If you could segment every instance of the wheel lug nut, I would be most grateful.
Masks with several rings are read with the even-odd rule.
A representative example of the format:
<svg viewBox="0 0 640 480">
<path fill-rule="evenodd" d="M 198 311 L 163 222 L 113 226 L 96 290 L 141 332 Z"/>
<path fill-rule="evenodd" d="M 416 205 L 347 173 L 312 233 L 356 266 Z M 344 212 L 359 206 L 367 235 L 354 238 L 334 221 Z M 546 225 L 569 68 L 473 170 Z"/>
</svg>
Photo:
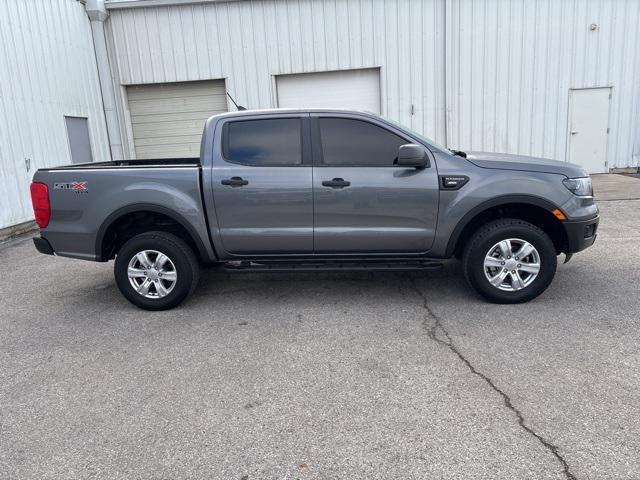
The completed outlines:
<svg viewBox="0 0 640 480">
<path fill-rule="evenodd" d="M 509 270 L 506 268 L 505 267 L 504 272 L 507 272 Z"/>
<path fill-rule="evenodd" d="M 510 272 L 513 274 L 515 274 L 516 273 L 514 269 L 513 271 Z"/>
<path fill-rule="evenodd" d="M 519 256 L 518 258 L 516 255 L 515 260 L 519 260 Z"/>
<path fill-rule="evenodd" d="M 505 265 L 505 262 L 503 261 L 502 260 L 501 265 Z"/>
<path fill-rule="evenodd" d="M 517 268 L 521 268 L 521 264 L 519 264 L 518 263 Z"/>
</svg>

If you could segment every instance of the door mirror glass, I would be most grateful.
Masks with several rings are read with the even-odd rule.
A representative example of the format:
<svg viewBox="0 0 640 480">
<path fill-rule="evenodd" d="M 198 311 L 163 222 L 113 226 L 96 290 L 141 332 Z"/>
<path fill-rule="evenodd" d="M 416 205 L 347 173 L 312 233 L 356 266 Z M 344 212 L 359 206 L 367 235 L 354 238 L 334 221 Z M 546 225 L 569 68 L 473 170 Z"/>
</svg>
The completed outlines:
<svg viewBox="0 0 640 480">
<path fill-rule="evenodd" d="M 424 168 L 429 167 L 429 161 L 425 151 L 424 147 L 416 144 L 405 144 L 400 146 L 398 150 L 397 165 L 407 167 Z"/>
</svg>

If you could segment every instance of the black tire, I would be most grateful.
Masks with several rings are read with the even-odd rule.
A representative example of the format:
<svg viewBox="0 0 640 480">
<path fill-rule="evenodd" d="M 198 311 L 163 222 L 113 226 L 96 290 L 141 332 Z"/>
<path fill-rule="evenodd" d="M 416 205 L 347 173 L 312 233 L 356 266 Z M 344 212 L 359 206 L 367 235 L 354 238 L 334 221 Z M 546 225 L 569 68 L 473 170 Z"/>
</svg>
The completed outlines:
<svg viewBox="0 0 640 480">
<path fill-rule="evenodd" d="M 137 235 L 129 240 L 121 247 L 116 256 L 114 270 L 115 279 L 121 293 L 133 304 L 140 308 L 147 310 L 168 310 L 180 304 L 192 293 L 197 284 L 199 276 L 199 265 L 192 249 L 180 238 L 170 233 L 159 231 L 152 231 Z M 139 293 L 131 283 L 128 274 L 129 263 L 140 252 L 149 250 L 160 252 L 168 257 L 173 265 L 176 279 L 170 292 L 162 297 L 148 298 Z M 152 286 L 150 294 L 153 295 L 154 287 L 157 295 L 157 287 Z"/>
<path fill-rule="evenodd" d="M 491 302 L 507 304 L 526 302 L 535 298 L 545 291 L 552 281 L 556 272 L 557 262 L 557 253 L 553 242 L 545 232 L 536 226 L 525 221 L 516 219 L 502 219 L 487 223 L 473 233 L 464 250 L 462 261 L 465 277 L 470 286 L 483 297 Z M 490 283 L 485 273 L 485 267 L 484 263 L 486 255 L 493 246 L 505 239 L 521 239 L 533 245 L 538 253 L 540 266 L 537 277 L 533 278 L 530 283 L 520 290 L 510 291 L 501 290 Z M 495 271 L 488 268 L 489 272 Z"/>
</svg>

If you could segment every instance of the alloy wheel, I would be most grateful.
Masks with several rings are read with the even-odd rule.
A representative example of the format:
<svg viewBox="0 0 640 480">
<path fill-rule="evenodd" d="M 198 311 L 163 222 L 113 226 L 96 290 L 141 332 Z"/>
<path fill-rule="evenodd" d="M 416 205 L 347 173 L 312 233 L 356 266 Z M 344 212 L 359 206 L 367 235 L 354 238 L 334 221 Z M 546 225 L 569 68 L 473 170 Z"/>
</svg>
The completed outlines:
<svg viewBox="0 0 640 480">
<path fill-rule="evenodd" d="M 161 252 L 154 250 L 142 250 L 132 257 L 128 265 L 127 274 L 131 285 L 136 292 L 146 298 L 156 299 L 166 297 L 174 288 L 177 281 L 177 272 L 173 261 L 166 255 Z"/>
<path fill-rule="evenodd" d="M 511 238 L 500 241 L 490 248 L 485 256 L 483 265 L 486 278 L 492 286 L 501 290 L 510 292 L 522 290 L 531 284 L 537 277 L 540 271 L 540 256 L 536 248 L 530 243 L 524 240 L 516 238 Z"/>
</svg>

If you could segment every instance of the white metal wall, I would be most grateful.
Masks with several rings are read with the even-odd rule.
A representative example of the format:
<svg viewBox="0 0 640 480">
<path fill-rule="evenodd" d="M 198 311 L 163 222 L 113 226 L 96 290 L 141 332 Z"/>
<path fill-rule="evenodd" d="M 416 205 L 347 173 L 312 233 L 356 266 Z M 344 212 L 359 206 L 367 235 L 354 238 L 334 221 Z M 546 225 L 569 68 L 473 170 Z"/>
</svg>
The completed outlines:
<svg viewBox="0 0 640 480">
<path fill-rule="evenodd" d="M 71 162 L 65 127 L 64 115 L 88 117 L 94 160 L 108 160 L 110 156 L 106 133 L 89 20 L 81 3 L 75 0 L 52 0 L 35 2 L 20 0 L 1 0 L 0 5 L 0 228 L 31 220 L 33 216 L 28 190 L 33 172 L 38 168 Z M 26 169 L 25 158 L 31 159 L 30 170 Z"/>
<path fill-rule="evenodd" d="M 528 154 L 566 160 L 569 88 L 613 86 L 610 110 L 608 152 L 609 168 L 640 166 L 640 1 L 633 0 L 457 0 L 447 2 L 447 126 L 449 146 L 462 149 Z"/>
<path fill-rule="evenodd" d="M 250 108 L 276 107 L 275 75 L 308 72 L 381 67 L 381 112 L 440 141 L 444 141 L 444 40 L 444 2 L 440 0 L 244 0 L 165 7 L 111 9 L 106 25 L 121 97 L 126 95 L 120 85 L 225 78 L 227 87 L 238 103 Z M 120 107 L 126 110 L 126 99 L 122 98 Z"/>
<path fill-rule="evenodd" d="M 608 155 L 610 168 L 640 166 L 640 2 L 633 0 L 245 0 L 140 8 L 117 8 L 117 2 L 111 1 L 111 18 L 107 21 L 118 85 L 225 78 L 229 89 L 239 102 L 251 108 L 276 106 L 273 75 L 292 73 L 374 67 L 381 67 L 382 113 L 454 148 L 540 155 L 565 161 L 569 88 L 613 86 Z"/>
</svg>

